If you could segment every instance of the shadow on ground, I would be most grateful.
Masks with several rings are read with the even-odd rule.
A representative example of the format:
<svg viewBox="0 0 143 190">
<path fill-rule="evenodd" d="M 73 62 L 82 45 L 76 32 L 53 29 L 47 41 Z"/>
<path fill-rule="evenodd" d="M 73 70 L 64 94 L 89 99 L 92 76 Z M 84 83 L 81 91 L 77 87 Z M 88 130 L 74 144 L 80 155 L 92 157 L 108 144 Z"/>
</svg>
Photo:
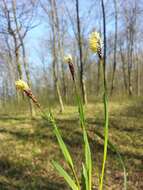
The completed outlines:
<svg viewBox="0 0 143 190">
<path fill-rule="evenodd" d="M 30 119 L 23 117 L 11 117 L 4 115 L 0 117 L 0 150 L 1 148 L 0 157 L 0 190 L 50 190 L 68 190 L 62 178 L 58 177 L 57 173 L 54 172 L 50 163 L 53 158 L 63 164 L 63 157 L 58 147 L 56 138 L 53 135 L 51 126 L 45 121 L 41 119 L 30 120 Z M 143 121 L 141 116 L 142 114 L 142 102 L 137 104 L 128 106 L 124 109 L 111 114 L 110 119 L 110 132 L 109 137 L 111 142 L 117 146 L 124 160 L 128 172 L 129 186 L 130 190 L 143 190 L 143 149 L 142 151 L 143 139 L 142 134 L 143 130 L 142 125 Z M 82 141 L 83 143 L 82 133 L 77 118 L 67 118 L 57 119 L 57 124 L 62 134 L 64 140 L 73 156 L 75 162 L 79 172 L 79 168 L 83 160 Z M 94 160 L 94 166 L 101 167 L 103 148 L 103 142 L 95 133 L 96 130 L 102 134 L 103 134 L 103 118 L 87 117 L 87 126 L 91 148 Z M 107 183 L 112 189 L 121 190 L 123 186 L 123 172 L 115 153 L 109 149 L 108 152 L 108 158 L 107 169 L 108 179 Z M 97 179 L 95 176 L 94 182 L 96 185 Z M 97 173 L 96 168 L 94 168 L 94 172 Z M 20 158 L 22 154 L 23 158 Z"/>
</svg>

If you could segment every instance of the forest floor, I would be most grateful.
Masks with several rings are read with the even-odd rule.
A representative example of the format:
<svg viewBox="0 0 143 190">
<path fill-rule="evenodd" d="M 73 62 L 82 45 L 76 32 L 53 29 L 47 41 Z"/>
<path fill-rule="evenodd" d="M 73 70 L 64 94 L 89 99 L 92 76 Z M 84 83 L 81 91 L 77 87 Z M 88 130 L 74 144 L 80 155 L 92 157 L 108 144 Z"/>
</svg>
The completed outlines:
<svg viewBox="0 0 143 190">
<path fill-rule="evenodd" d="M 60 162 L 65 168 L 67 167 L 64 162 L 55 137 L 49 125 L 39 117 L 36 119 L 29 119 L 29 117 L 22 115 L 13 115 L 1 114 L 0 117 L 0 190 L 59 190 L 68 189 L 64 181 L 55 171 L 51 164 L 52 159 Z M 114 101 L 110 102 L 110 123 L 109 138 L 112 143 L 117 146 L 124 160 L 127 171 L 128 186 L 128 190 L 143 190 L 143 100 L 127 100 L 125 101 Z M 56 110 L 55 117 L 56 117 L 58 126 L 62 133 L 64 140 L 68 146 L 73 157 L 79 173 L 82 160 L 82 134 L 78 122 L 78 117 L 77 108 L 70 106 L 66 106 L 64 114 L 59 114 Z M 94 130 L 103 132 L 103 103 L 95 103 L 95 105 L 89 105 L 85 108 L 87 125 L 94 162 L 94 170 L 93 174 L 94 184 L 94 189 L 97 189 L 98 179 L 97 174 L 100 170 L 103 152 L 103 142 L 95 135 Z M 123 171 L 118 161 L 116 154 L 110 150 L 108 152 L 108 158 L 106 172 L 105 185 L 107 190 L 123 190 Z"/>
</svg>

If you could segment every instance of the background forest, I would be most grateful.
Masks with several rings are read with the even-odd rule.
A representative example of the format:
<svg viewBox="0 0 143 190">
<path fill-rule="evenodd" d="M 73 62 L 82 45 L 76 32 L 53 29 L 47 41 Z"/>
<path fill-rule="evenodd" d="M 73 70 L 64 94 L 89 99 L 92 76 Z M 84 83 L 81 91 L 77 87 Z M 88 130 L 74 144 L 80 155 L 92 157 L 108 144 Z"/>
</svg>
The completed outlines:
<svg viewBox="0 0 143 190">
<path fill-rule="evenodd" d="M 64 164 L 58 145 L 54 136 L 43 119 L 41 119 L 40 114 L 38 110 L 31 100 L 21 93 L 17 92 L 15 85 L 15 81 L 21 79 L 27 82 L 33 93 L 37 97 L 38 101 L 46 113 L 50 107 L 53 111 L 58 125 L 62 132 L 63 138 L 72 153 L 77 167 L 81 162 L 82 134 L 78 126 L 78 114 L 74 92 L 74 87 L 71 75 L 68 66 L 65 62 L 64 57 L 71 54 L 75 71 L 75 75 L 77 88 L 84 106 L 88 128 L 89 140 L 93 154 L 93 163 L 94 189 L 98 189 L 98 176 L 97 174 L 100 169 L 104 143 L 94 133 L 94 129 L 103 133 L 104 113 L 102 99 L 104 89 L 103 82 L 102 67 L 97 55 L 93 54 L 89 46 L 89 37 L 91 33 L 95 31 L 99 32 L 103 43 L 102 53 L 106 59 L 106 68 L 107 90 L 109 102 L 109 139 L 117 146 L 126 166 L 129 190 L 139 190 L 143 189 L 143 127 L 143 87 L 142 83 L 143 79 L 143 24 L 142 20 L 143 16 L 143 0 L 87 0 L 0 0 L 0 141 L 0 189 L 3 190 L 7 189 L 12 190 L 23 189 L 30 190 L 34 189 L 41 190 L 46 189 L 51 190 L 68 189 L 63 179 L 56 173 L 51 164 L 51 160 L 56 158 L 60 163 Z M 123 189 L 124 178 L 122 169 L 118 162 L 114 151 L 109 150 L 108 155 L 106 173 L 104 185 L 108 190 L 119 189 Z"/>
</svg>

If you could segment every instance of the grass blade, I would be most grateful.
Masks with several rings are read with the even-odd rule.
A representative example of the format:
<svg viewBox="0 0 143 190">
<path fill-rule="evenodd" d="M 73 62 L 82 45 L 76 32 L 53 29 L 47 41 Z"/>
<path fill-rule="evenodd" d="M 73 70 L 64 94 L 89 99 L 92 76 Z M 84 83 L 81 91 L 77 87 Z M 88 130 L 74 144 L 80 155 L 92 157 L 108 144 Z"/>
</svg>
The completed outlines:
<svg viewBox="0 0 143 190">
<path fill-rule="evenodd" d="M 82 128 L 83 132 L 84 145 L 85 149 L 84 151 L 85 155 L 85 162 L 84 173 L 86 170 L 86 186 L 88 182 L 88 188 L 85 189 L 90 190 L 91 190 L 92 186 L 92 161 L 90 148 L 87 134 L 85 126 L 85 119 L 83 107 L 81 100 L 78 96 L 77 98 L 78 102 L 78 107 L 80 120 L 80 124 Z"/>
<path fill-rule="evenodd" d="M 92 186 L 92 161 L 90 148 L 88 140 L 88 138 L 86 130 L 83 130 L 84 139 L 85 147 L 85 161 L 86 167 L 88 178 L 88 190 L 91 190 Z"/>
<path fill-rule="evenodd" d="M 57 126 L 53 116 L 51 112 L 50 115 L 50 120 L 54 129 L 54 132 L 58 141 L 60 148 L 65 158 L 65 159 L 69 165 L 71 169 L 72 168 L 74 167 L 73 162 L 67 147 L 62 138 Z"/>
<path fill-rule="evenodd" d="M 83 162 L 82 166 L 83 170 L 81 171 L 83 172 L 82 175 L 82 189 L 84 190 L 88 190 L 88 176 L 86 168 Z"/>
<path fill-rule="evenodd" d="M 119 162 L 123 169 L 124 173 L 124 190 L 127 190 L 127 174 L 125 165 L 121 155 L 114 144 L 113 146 L 113 143 L 110 143 L 112 142 L 108 140 L 108 147 L 117 154 Z M 100 138 L 103 140 L 104 140 L 104 137 L 100 132 L 96 131 L 95 130 L 95 134 Z"/>
<path fill-rule="evenodd" d="M 57 126 L 54 118 L 51 111 L 49 111 L 49 116 L 45 116 L 47 117 L 45 119 L 51 122 L 51 124 L 54 130 L 55 135 L 57 139 L 61 150 L 68 165 L 72 172 L 74 177 L 79 190 L 80 190 L 80 184 L 76 173 L 72 159 L 67 147 L 63 140 L 59 130 Z"/>
<path fill-rule="evenodd" d="M 58 172 L 61 177 L 63 177 L 68 184 L 71 188 L 73 190 L 79 190 L 78 187 L 73 180 L 69 175 L 57 162 L 53 161 L 52 162 L 52 163 L 55 168 Z"/>
</svg>

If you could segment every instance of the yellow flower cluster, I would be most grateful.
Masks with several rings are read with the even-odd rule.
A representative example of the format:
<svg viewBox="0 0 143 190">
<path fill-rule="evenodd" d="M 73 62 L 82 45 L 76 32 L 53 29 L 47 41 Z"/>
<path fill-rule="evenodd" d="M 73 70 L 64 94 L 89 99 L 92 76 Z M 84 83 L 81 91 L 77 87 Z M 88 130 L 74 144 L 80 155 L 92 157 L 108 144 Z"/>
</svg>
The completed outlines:
<svg viewBox="0 0 143 190">
<path fill-rule="evenodd" d="M 16 89 L 23 91 L 28 90 L 30 89 L 28 85 L 25 81 L 21 80 L 17 80 L 15 83 Z"/>
<path fill-rule="evenodd" d="M 93 32 L 90 34 L 89 41 L 89 46 L 91 50 L 95 53 L 97 53 L 100 48 L 101 50 L 102 42 L 100 36 L 101 35 L 97 32 Z"/>
<path fill-rule="evenodd" d="M 64 62 L 67 63 L 71 63 L 72 61 L 72 56 L 70 54 L 66 56 L 64 56 Z"/>
</svg>

